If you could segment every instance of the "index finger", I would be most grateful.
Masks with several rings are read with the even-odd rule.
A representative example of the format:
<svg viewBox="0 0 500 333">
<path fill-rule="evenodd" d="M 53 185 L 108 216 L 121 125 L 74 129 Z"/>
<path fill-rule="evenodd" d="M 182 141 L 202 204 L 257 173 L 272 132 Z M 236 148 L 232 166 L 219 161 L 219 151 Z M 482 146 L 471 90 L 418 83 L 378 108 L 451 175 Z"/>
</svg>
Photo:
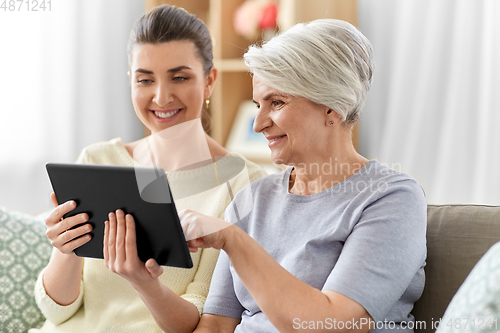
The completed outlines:
<svg viewBox="0 0 500 333">
<path fill-rule="evenodd" d="M 72 201 L 68 201 L 63 204 L 57 206 L 54 209 L 45 220 L 46 225 L 49 226 L 54 225 L 62 221 L 64 214 L 65 214 L 71 211 L 75 208 L 76 208 L 76 204 L 75 202 L 71 200 Z"/>
<path fill-rule="evenodd" d="M 54 192 L 52 192 L 50 196 L 52 202 L 55 208 L 56 207 L 59 205 L 58 203 Z"/>
</svg>

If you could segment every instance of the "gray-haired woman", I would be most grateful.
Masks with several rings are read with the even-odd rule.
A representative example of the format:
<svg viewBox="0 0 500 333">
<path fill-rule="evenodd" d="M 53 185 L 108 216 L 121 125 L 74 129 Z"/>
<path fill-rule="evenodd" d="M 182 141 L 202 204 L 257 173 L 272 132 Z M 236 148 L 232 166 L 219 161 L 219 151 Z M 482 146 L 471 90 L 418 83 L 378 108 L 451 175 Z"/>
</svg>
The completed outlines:
<svg viewBox="0 0 500 333">
<path fill-rule="evenodd" d="M 326 19 L 297 25 L 260 46 L 252 46 L 243 58 L 253 74 L 253 99 L 259 110 L 253 129 L 268 138 L 273 161 L 292 166 L 281 173 L 258 180 L 240 192 L 226 211 L 227 222 L 190 211 L 183 211 L 180 215 L 191 248 L 210 247 L 222 249 L 213 277 L 209 294 L 197 332 L 295 332 L 304 330 L 373 332 L 396 331 L 412 331 L 414 317 L 409 312 L 423 291 L 426 250 L 426 203 L 423 191 L 414 179 L 358 154 L 352 144 L 352 125 L 358 118 L 372 78 L 372 50 L 369 42 L 354 26 L 342 21 Z M 250 202 L 252 207 L 246 211 L 239 209 Z"/>
</svg>

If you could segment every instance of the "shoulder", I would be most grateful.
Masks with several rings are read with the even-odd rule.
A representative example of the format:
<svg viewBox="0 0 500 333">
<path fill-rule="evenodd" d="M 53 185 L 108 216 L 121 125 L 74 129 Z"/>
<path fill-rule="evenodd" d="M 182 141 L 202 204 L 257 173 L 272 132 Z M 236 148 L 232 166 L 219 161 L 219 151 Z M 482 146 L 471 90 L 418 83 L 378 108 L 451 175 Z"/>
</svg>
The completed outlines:
<svg viewBox="0 0 500 333">
<path fill-rule="evenodd" d="M 371 170 L 365 175 L 371 181 L 371 185 L 365 189 L 364 193 L 360 194 L 360 200 L 356 200 L 357 204 L 364 200 L 364 214 L 371 216 L 375 215 L 389 219 L 398 220 L 403 224 L 413 227 L 420 226 L 425 227 L 427 219 L 427 204 L 424 191 L 416 179 L 407 174 L 389 167 L 374 160 Z"/>
<path fill-rule="evenodd" d="M 120 138 L 115 138 L 111 140 L 99 142 L 92 144 L 84 148 L 77 159 L 77 163 L 92 164 L 115 165 L 124 165 L 133 164 L 133 159 L 128 153 L 123 143 Z"/>
<path fill-rule="evenodd" d="M 243 175 L 248 178 L 250 182 L 252 182 L 263 177 L 267 176 L 267 172 L 265 171 L 263 167 L 249 160 L 240 154 L 232 152 L 223 157 L 218 164 L 223 169 L 229 170 L 233 169 L 237 170 L 241 177 Z"/>
<path fill-rule="evenodd" d="M 270 174 L 259 172 L 259 178 L 252 181 L 250 186 L 246 187 L 242 192 L 237 194 L 241 197 L 245 195 L 251 195 L 254 199 L 272 194 L 274 195 L 279 192 L 280 193 L 286 193 L 286 189 L 284 185 L 283 185 L 288 174 L 289 170 L 288 169 L 278 173 Z"/>
<path fill-rule="evenodd" d="M 345 192 L 345 203 L 350 211 L 357 212 L 366 216 L 384 216 L 393 218 L 400 217 L 406 220 L 411 220 L 405 217 L 415 218 L 422 221 L 426 220 L 427 204 L 424 191 L 415 179 L 409 175 L 389 167 L 377 161 L 372 160 L 347 182 L 342 188 Z"/>
<path fill-rule="evenodd" d="M 267 175 L 253 181 L 238 192 L 226 210 L 225 219 L 235 224 L 237 220 L 241 229 L 246 230 L 246 224 L 255 210 L 259 211 L 259 214 L 264 214 L 263 211 L 270 207 L 276 208 L 276 206 L 270 202 L 283 198 L 282 193 L 285 193 L 283 184 L 286 171 L 275 174 Z M 235 213 L 236 210 L 231 207 L 237 207 L 238 217 Z"/>
</svg>

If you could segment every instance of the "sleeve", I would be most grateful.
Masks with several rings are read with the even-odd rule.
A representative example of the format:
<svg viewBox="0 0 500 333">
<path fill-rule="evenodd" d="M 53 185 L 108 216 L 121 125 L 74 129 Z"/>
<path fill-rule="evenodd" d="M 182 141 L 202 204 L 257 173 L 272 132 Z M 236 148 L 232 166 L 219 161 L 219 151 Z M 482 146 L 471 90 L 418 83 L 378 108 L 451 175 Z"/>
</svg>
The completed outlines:
<svg viewBox="0 0 500 333">
<path fill-rule="evenodd" d="M 221 251 L 210 248 L 211 249 L 203 249 L 197 271 L 193 280 L 188 286 L 185 294 L 181 295 L 182 298 L 194 304 L 197 308 L 200 315 L 202 314 L 207 296 L 209 292 L 210 284 L 219 253 Z"/>
<path fill-rule="evenodd" d="M 53 300 L 46 292 L 43 282 L 43 276 L 45 268 L 39 275 L 37 280 L 35 284 L 35 289 L 34 293 L 36 302 L 40 310 L 47 320 L 48 320 L 56 325 L 58 325 L 64 322 L 73 316 L 78 310 L 83 303 L 83 283 L 80 284 L 80 290 L 79 295 L 76 300 L 72 303 L 68 305 L 64 306 L 60 305 Z"/>
<path fill-rule="evenodd" d="M 209 292 L 203 313 L 213 314 L 240 319 L 244 310 L 244 308 L 239 301 L 234 291 L 233 278 L 230 269 L 230 262 L 227 254 L 223 251 L 221 251 L 212 279 Z"/>
<path fill-rule="evenodd" d="M 39 275 L 35 284 L 34 294 L 36 302 L 41 312 L 42 312 L 46 319 L 57 325 L 71 318 L 78 310 L 83 303 L 83 297 L 84 291 L 83 284 L 83 278 L 80 284 L 80 293 L 76 300 L 71 304 L 64 306 L 62 306 L 55 302 L 46 292 L 43 281 L 43 275 L 46 267 Z M 87 150 L 84 148 L 76 160 L 75 164 L 89 164 Z M 53 251 L 55 251 L 54 247 Z"/>
<path fill-rule="evenodd" d="M 323 289 L 336 291 L 354 300 L 363 306 L 375 321 L 382 321 L 408 288 L 420 269 L 424 264 L 426 256 L 426 202 L 421 187 L 414 181 L 400 181 L 383 190 L 379 190 L 375 199 L 365 207 L 360 216 L 359 220 L 346 240 L 338 261 L 326 281 Z"/>
</svg>

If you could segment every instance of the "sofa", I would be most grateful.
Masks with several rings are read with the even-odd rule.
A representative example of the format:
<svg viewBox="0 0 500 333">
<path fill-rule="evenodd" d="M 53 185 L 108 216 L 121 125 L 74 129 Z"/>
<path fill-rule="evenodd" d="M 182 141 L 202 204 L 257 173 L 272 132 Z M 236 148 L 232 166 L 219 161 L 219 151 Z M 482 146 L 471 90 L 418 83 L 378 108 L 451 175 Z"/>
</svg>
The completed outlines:
<svg viewBox="0 0 500 333">
<path fill-rule="evenodd" d="M 500 206 L 460 205 L 428 205 L 428 219 L 427 238 L 428 254 L 426 268 L 426 283 L 422 298 L 416 303 L 412 313 L 416 319 L 416 332 L 421 333 L 434 332 L 438 321 L 443 315 L 449 303 L 473 267 L 492 245 L 500 240 Z M 12 212 L 0 207 L 0 332 L 7 333 L 27 332 L 29 328 L 41 326 L 45 320 L 36 305 L 33 295 L 33 286 L 38 274 L 48 261 L 51 253 L 51 246 L 45 235 L 45 229 L 42 216 L 34 217 L 16 212 Z"/>
<path fill-rule="evenodd" d="M 415 333 L 427 333 L 434 332 L 448 305 L 457 291 L 476 264 L 492 245 L 500 241 L 500 206 L 464 205 L 428 205 L 427 243 L 428 255 L 425 269 L 426 281 L 422 297 L 416 302 L 412 313 L 416 319 Z M 419 321 L 425 324 L 417 324 Z"/>
</svg>

